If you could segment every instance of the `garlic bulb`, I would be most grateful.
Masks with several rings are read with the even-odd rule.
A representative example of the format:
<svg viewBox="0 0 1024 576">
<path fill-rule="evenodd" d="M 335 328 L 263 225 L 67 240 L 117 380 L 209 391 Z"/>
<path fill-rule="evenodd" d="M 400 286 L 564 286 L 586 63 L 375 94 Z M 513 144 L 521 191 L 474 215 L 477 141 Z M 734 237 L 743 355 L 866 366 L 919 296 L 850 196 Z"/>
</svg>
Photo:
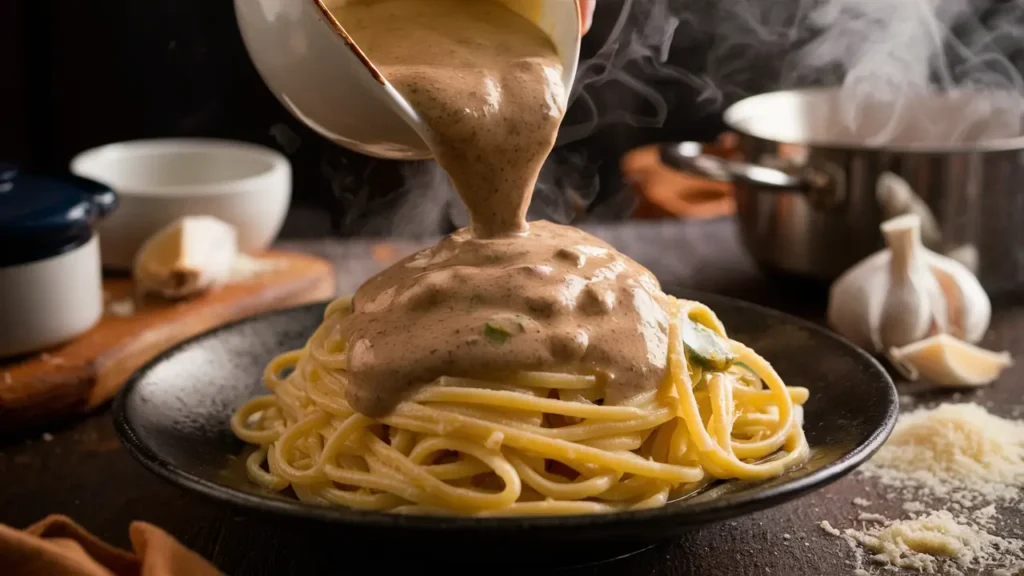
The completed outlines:
<svg viewBox="0 0 1024 576">
<path fill-rule="evenodd" d="M 991 302 L 978 281 L 963 264 L 925 248 L 920 239 L 920 217 L 910 212 L 882 223 L 881 229 L 888 248 L 866 258 L 843 274 L 831 287 L 827 317 L 828 324 L 836 331 L 863 348 L 880 354 L 892 348 L 912 344 L 935 334 L 946 333 L 971 343 L 979 341 L 988 327 L 991 317 Z"/>
<path fill-rule="evenodd" d="M 1009 352 L 998 353 L 982 349 L 946 334 L 939 334 L 923 340 L 903 347 L 889 349 L 888 356 L 893 365 L 906 377 L 911 380 L 917 380 L 921 375 L 930 382 L 939 386 L 958 387 L 983 386 L 996 380 L 1004 370 L 1013 364 Z"/>
<path fill-rule="evenodd" d="M 188 216 L 175 221 L 159 231 L 146 241 L 135 257 L 133 272 L 137 290 L 144 294 L 154 294 L 171 299 L 186 298 L 205 291 L 228 280 L 238 255 L 237 232 L 233 226 L 211 216 Z"/>
</svg>

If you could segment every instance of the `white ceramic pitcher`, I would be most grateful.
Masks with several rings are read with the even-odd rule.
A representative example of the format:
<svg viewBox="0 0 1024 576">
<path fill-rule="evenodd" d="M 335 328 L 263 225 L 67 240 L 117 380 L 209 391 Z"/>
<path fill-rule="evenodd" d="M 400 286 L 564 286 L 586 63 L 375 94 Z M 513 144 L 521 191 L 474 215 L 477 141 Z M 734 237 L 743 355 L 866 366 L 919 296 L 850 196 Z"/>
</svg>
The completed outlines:
<svg viewBox="0 0 1024 576">
<path fill-rule="evenodd" d="M 394 159 L 422 159 L 432 156 L 426 142 L 431 139 L 430 131 L 419 115 L 376 69 L 321 0 L 235 0 L 236 17 L 248 52 L 265 83 L 289 111 L 320 134 L 342 146 L 370 156 Z M 563 60 L 563 78 L 569 97 L 579 58 L 581 17 L 578 0 L 496 0 L 504 3 L 532 21 L 551 37 Z"/>
</svg>

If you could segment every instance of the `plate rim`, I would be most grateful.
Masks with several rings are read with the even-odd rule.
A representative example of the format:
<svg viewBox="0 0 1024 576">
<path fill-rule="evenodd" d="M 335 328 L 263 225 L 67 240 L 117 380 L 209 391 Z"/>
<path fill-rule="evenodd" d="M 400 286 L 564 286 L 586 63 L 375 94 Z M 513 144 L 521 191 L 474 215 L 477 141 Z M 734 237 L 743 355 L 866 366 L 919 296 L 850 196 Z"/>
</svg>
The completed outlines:
<svg viewBox="0 0 1024 576">
<path fill-rule="evenodd" d="M 485 517 L 405 515 L 279 500 L 241 491 L 196 476 L 179 468 L 153 451 L 141 441 L 127 415 L 126 402 L 142 378 L 157 365 L 186 347 L 243 324 L 258 323 L 266 318 L 293 314 L 300 310 L 322 308 L 333 299 L 260 313 L 230 322 L 189 338 L 157 355 L 133 373 L 115 398 L 112 409 L 114 428 L 119 441 L 138 463 L 161 479 L 185 490 L 219 502 L 251 511 L 276 514 L 289 518 L 366 529 L 458 532 L 501 531 L 556 528 L 568 531 L 566 537 L 573 538 L 572 528 L 587 528 L 621 532 L 643 525 L 658 523 L 682 529 L 734 518 L 777 506 L 824 487 L 849 474 L 876 453 L 892 433 L 899 414 L 898 393 L 891 377 L 878 360 L 843 337 L 815 323 L 772 308 L 737 298 L 683 288 L 667 287 L 665 292 L 678 297 L 702 302 L 715 309 L 708 301 L 717 301 L 779 319 L 799 326 L 842 345 L 869 365 L 883 378 L 888 404 L 882 423 L 866 440 L 845 453 L 836 461 L 805 476 L 748 494 L 708 500 L 683 510 L 676 510 L 669 506 L 651 509 L 600 514 L 509 517 Z"/>
</svg>

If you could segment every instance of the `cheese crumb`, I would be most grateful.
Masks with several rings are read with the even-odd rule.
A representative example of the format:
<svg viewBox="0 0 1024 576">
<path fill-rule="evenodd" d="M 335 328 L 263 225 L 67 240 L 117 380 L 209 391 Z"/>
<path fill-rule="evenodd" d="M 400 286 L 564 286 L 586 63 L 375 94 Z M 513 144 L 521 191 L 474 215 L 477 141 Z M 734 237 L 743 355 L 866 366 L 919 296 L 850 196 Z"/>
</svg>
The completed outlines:
<svg viewBox="0 0 1024 576">
<path fill-rule="evenodd" d="M 919 513 L 924 512 L 928 509 L 922 503 L 915 501 L 911 501 L 909 502 L 905 502 L 901 507 L 906 511 L 912 513 Z"/>
<path fill-rule="evenodd" d="M 971 515 L 971 519 L 979 525 L 987 529 L 991 529 L 995 528 L 995 520 L 997 519 L 998 515 L 995 505 L 993 504 L 975 511 Z"/>
<path fill-rule="evenodd" d="M 876 478 L 885 485 L 950 500 L 963 507 L 971 507 L 982 502 L 1011 502 L 1019 499 L 1021 486 L 1024 482 L 1024 423 L 1004 419 L 991 414 L 977 403 L 943 404 L 932 410 L 917 410 L 901 416 L 890 438 L 874 457 L 861 468 L 862 473 Z"/>
<path fill-rule="evenodd" d="M 108 306 L 108 310 L 111 315 L 118 317 L 129 317 L 135 315 L 135 304 L 133 298 L 125 298 L 111 301 Z"/>
<path fill-rule="evenodd" d="M 871 513 L 862 513 L 858 515 L 858 520 L 866 522 L 870 522 L 883 523 L 889 519 L 879 514 Z"/>
<path fill-rule="evenodd" d="M 242 282 L 250 280 L 266 272 L 282 268 L 283 262 L 272 259 L 265 259 L 248 255 L 249 254 L 239 253 L 232 264 L 229 279 L 230 282 Z"/>
<path fill-rule="evenodd" d="M 819 525 L 823 531 L 824 530 L 827 533 L 834 536 L 840 536 L 843 534 L 839 530 L 835 528 L 827 521 L 822 521 Z"/>
<path fill-rule="evenodd" d="M 858 545 L 872 554 L 868 559 L 887 568 L 899 568 L 928 573 L 959 573 L 963 570 L 981 571 L 1008 570 L 1024 562 L 1024 542 L 995 536 L 968 522 L 956 519 L 949 511 L 938 511 L 917 519 L 905 520 L 886 520 L 884 524 L 863 530 L 847 529 L 841 532 L 824 521 L 821 526 L 827 533 L 841 537 L 852 545 Z M 862 560 L 858 557 L 857 570 L 863 570 Z"/>
</svg>

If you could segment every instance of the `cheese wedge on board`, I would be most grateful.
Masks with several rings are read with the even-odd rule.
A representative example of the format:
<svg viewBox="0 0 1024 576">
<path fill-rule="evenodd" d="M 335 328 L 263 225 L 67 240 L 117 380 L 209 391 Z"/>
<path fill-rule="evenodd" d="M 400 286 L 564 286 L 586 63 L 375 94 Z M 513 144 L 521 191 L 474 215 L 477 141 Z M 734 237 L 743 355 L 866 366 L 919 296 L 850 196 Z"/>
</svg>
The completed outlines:
<svg viewBox="0 0 1024 576">
<path fill-rule="evenodd" d="M 133 274 L 138 292 L 173 299 L 187 298 L 205 291 L 228 280 L 235 262 L 239 255 L 237 231 L 233 226 L 211 216 L 186 216 L 175 221 L 159 231 L 146 241 L 135 257 Z"/>
</svg>

